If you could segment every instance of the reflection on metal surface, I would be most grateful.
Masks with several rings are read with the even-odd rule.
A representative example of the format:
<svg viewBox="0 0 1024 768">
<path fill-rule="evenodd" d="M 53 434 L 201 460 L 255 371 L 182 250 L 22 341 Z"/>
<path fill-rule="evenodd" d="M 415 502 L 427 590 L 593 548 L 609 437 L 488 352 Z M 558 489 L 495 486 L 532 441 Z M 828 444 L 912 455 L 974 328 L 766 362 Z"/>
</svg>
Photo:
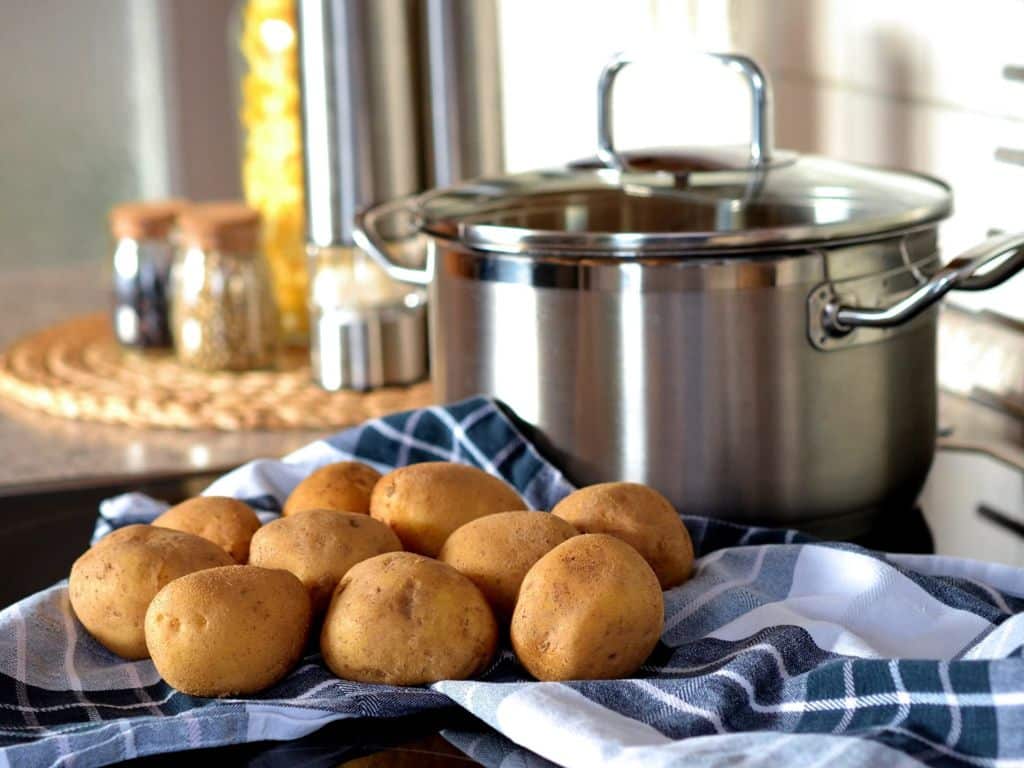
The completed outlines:
<svg viewBox="0 0 1024 768">
<path fill-rule="evenodd" d="M 418 129 L 418 106 L 416 98 L 417 51 L 414 46 L 415 6 L 405 0 L 303 0 L 298 8 L 306 182 L 306 210 L 309 241 L 318 246 L 350 245 L 355 211 L 364 205 L 419 191 L 424 186 L 421 171 L 423 155 Z"/>
<path fill-rule="evenodd" d="M 622 438 L 625 457 L 623 479 L 642 477 L 652 449 L 658 450 L 657 446 L 651 446 L 647 427 L 650 420 L 648 405 L 650 401 L 647 376 L 655 374 L 655 370 L 649 370 L 645 362 L 648 355 L 655 351 L 647 349 L 648 324 L 657 324 L 659 318 L 645 314 L 642 267 L 638 264 L 627 264 L 622 267 L 623 284 L 618 322 L 618 347 L 623 353 L 622 363 L 618 371 L 620 378 L 619 387 L 623 397 Z"/>
<path fill-rule="evenodd" d="M 502 103 L 497 0 L 425 0 L 421 17 L 421 28 L 427 44 L 426 110 L 429 114 L 428 187 L 446 187 L 466 179 L 504 173 L 504 145 L 502 137 Z"/>
<path fill-rule="evenodd" d="M 493 326 L 496 338 L 502 339 L 504 343 L 494 352 L 494 385 L 501 391 L 514 387 L 517 395 L 516 415 L 532 424 L 541 419 L 540 385 L 547 372 L 541 369 L 540 346 L 546 342 L 544 334 L 523 333 L 524 329 L 540 325 L 542 321 L 538 314 L 538 302 L 535 294 L 506 288 L 495 291 L 495 300 L 490 309 L 489 323 Z"/>
</svg>

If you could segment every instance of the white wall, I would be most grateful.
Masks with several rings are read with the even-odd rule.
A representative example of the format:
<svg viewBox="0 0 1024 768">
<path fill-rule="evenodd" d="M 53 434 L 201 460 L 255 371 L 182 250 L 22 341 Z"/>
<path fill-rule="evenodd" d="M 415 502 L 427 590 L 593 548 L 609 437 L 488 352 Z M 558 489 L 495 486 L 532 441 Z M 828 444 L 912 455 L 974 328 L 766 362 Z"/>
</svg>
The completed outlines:
<svg viewBox="0 0 1024 768">
<path fill-rule="evenodd" d="M 596 78 L 604 61 L 616 51 L 742 50 L 764 63 L 775 83 L 779 145 L 854 160 L 906 167 L 940 175 L 955 185 L 957 212 L 944 234 L 947 255 L 980 239 L 989 228 L 1024 229 L 1024 169 L 993 160 L 996 146 L 1024 147 L 1024 86 L 1001 79 L 1003 65 L 1024 62 L 1024 3 L 1019 0 L 500 0 L 507 160 L 511 171 L 556 164 L 594 153 Z M 106 257 L 105 212 L 112 202 L 141 195 L 184 194 L 202 198 L 238 195 L 237 130 L 227 49 L 228 17 L 235 0 L 0 0 L 0 261 L 0 267 Z M 625 70 L 616 94 L 618 137 L 623 146 L 741 142 L 746 138 L 748 114 L 744 92 L 735 77 L 712 65 L 686 71 L 658 62 Z M 999 292 L 968 297 L 1024 320 L 1024 277 Z"/>
<path fill-rule="evenodd" d="M 502 0 L 500 10 L 506 158 L 509 171 L 564 164 L 568 160 L 594 155 L 596 144 L 596 85 L 602 67 L 615 52 L 679 52 L 698 47 L 728 48 L 728 26 L 723 4 L 709 10 L 701 7 L 704 3 L 679 0 Z M 699 72 L 683 72 L 659 60 L 624 69 L 616 86 L 616 138 L 626 147 L 744 141 L 746 134 L 747 109 L 745 95 L 732 74 L 712 64 L 701 66 Z"/>
<path fill-rule="evenodd" d="M 3 2 L 0 22 L 0 145 L 0 267 L 79 260 L 107 246 L 104 219 L 110 201 L 135 195 L 141 185 L 136 160 L 138 149 L 136 114 L 130 68 L 124 65 L 132 50 L 131 0 L 92 0 L 86 3 L 71 3 L 61 0 L 38 0 L 34 2 Z"/>
<path fill-rule="evenodd" d="M 228 19 L 233 0 L 0 0 L 0 195 L 0 288 L 4 269 L 108 259 L 107 210 L 121 200 L 184 194 L 198 198 L 237 196 L 240 188 L 237 132 L 228 63 Z"/>
<path fill-rule="evenodd" d="M 617 50 L 731 49 L 752 55 L 767 69 L 775 87 L 777 140 L 779 147 L 937 174 L 953 185 L 957 212 L 942 233 L 947 256 L 984 238 L 989 229 L 1024 230 L 1024 168 L 994 161 L 996 146 L 1024 147 L 1024 85 L 1006 82 L 1000 74 L 1005 64 L 1024 64 L 1024 3 L 1019 0 L 611 0 L 502 0 L 502 33 L 508 160 L 512 170 L 555 164 L 594 152 L 595 81 L 604 61 Z M 633 146 L 744 141 L 747 116 L 743 90 L 732 76 L 711 68 L 682 72 L 663 65 L 623 73 L 617 121 L 622 142 Z M 1000 290 L 957 299 L 1024 319 L 1024 276 Z"/>
<path fill-rule="evenodd" d="M 770 0 L 730 0 L 729 20 L 734 46 L 752 54 L 769 70 L 776 88 L 779 142 L 803 151 L 817 152 L 851 160 L 907 168 L 937 175 L 954 186 L 955 215 L 943 229 L 943 246 L 946 257 L 983 239 L 989 230 L 1024 231 L 1024 168 L 994 160 L 997 146 L 1024 148 L 1024 83 L 1012 83 L 1001 76 L 1006 64 L 1024 64 L 1024 4 L 1018 0 Z M 1024 319 L 1024 275 L 997 290 L 978 294 L 954 294 L 953 301 Z"/>
</svg>

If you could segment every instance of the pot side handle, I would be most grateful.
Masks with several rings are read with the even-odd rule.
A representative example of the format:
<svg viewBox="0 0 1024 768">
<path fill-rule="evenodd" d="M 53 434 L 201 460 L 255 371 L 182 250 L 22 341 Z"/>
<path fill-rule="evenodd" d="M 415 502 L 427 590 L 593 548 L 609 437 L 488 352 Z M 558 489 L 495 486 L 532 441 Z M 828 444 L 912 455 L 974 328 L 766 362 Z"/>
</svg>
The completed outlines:
<svg viewBox="0 0 1024 768">
<path fill-rule="evenodd" d="M 951 290 L 984 290 L 1000 284 L 1024 268 L 1024 233 L 997 235 L 964 252 L 911 293 L 891 306 L 882 308 L 866 308 L 843 305 L 833 298 L 822 309 L 822 327 L 831 337 L 843 337 L 859 327 L 888 328 L 900 325 L 912 319 L 937 302 Z"/>
<path fill-rule="evenodd" d="M 406 266 L 391 255 L 391 242 L 381 231 L 380 224 L 389 218 L 402 214 L 408 216 L 414 224 L 415 231 L 419 232 L 418 195 L 411 195 L 362 209 L 355 214 L 354 221 L 353 239 L 356 245 L 373 259 L 394 280 L 408 284 L 424 286 L 430 284 L 433 270 L 430 261 L 429 252 L 426 266 L 421 268 Z"/>
</svg>

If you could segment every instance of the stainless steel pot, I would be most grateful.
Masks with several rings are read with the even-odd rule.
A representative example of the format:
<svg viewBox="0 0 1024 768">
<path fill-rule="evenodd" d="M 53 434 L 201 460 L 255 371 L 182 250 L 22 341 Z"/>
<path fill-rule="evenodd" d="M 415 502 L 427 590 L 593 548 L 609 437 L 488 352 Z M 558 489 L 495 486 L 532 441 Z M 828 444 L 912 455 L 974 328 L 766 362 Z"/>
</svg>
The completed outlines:
<svg viewBox="0 0 1024 768">
<path fill-rule="evenodd" d="M 750 522 L 795 525 L 835 536 L 853 536 L 882 511 L 909 508 L 924 482 L 933 456 L 936 427 L 935 304 L 947 291 L 988 288 L 1024 267 L 1024 234 L 994 238 L 943 267 L 937 254 L 937 224 L 951 213 L 951 191 L 937 179 L 773 151 L 770 139 L 770 92 L 758 65 L 743 56 L 717 56 L 746 76 L 752 93 L 752 144 L 741 155 L 725 152 L 619 153 L 611 135 L 611 93 L 616 73 L 629 61 L 618 56 L 600 77 L 598 161 L 567 168 L 477 181 L 377 206 L 358 217 L 356 241 L 398 279 L 431 286 L 432 373 L 438 396 L 448 401 L 483 392 L 500 398 L 530 425 L 543 449 L 578 484 L 623 478 L 650 484 L 687 512 Z M 426 240 L 426 268 L 412 270 L 388 254 L 418 235 Z"/>
</svg>

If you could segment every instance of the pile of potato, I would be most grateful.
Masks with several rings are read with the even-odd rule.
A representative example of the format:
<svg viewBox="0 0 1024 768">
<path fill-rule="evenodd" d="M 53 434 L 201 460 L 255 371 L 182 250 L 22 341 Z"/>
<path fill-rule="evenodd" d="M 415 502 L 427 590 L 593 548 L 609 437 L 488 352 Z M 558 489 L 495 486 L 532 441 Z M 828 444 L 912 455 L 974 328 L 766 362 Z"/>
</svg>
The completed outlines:
<svg viewBox="0 0 1024 768">
<path fill-rule="evenodd" d="M 511 487 L 476 467 L 433 461 L 401 468 L 384 476 L 358 462 L 340 462 L 317 469 L 296 487 L 283 506 L 283 517 L 263 526 L 247 504 L 225 497 L 196 497 L 170 509 L 149 525 L 131 525 L 108 534 L 74 563 L 68 591 L 75 616 L 102 645 L 126 659 L 151 658 L 167 683 L 191 695 L 220 696 L 255 693 L 283 679 L 301 657 L 312 629 L 318 625 L 323 661 L 339 678 L 407 686 L 474 676 L 488 667 L 505 632 L 521 664 L 539 680 L 616 678 L 634 673 L 654 649 L 663 628 L 663 590 L 688 580 L 694 566 L 691 540 L 673 506 L 652 488 L 630 483 L 606 483 L 577 490 L 548 512 L 532 511 Z"/>
</svg>

